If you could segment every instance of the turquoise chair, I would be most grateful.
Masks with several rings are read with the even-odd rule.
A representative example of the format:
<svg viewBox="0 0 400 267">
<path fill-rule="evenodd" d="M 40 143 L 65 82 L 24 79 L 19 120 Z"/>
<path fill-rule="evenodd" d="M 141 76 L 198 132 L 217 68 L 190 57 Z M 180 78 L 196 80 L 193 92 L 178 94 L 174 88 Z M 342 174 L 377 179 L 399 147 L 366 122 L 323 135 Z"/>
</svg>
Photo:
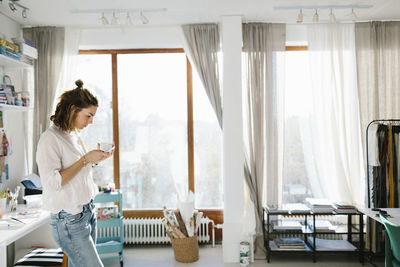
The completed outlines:
<svg viewBox="0 0 400 267">
<path fill-rule="evenodd" d="M 389 221 L 384 215 L 380 214 L 380 218 L 383 223 L 385 227 L 384 233 L 385 235 L 385 267 L 400 267 L 400 225 L 397 225 Z"/>
</svg>

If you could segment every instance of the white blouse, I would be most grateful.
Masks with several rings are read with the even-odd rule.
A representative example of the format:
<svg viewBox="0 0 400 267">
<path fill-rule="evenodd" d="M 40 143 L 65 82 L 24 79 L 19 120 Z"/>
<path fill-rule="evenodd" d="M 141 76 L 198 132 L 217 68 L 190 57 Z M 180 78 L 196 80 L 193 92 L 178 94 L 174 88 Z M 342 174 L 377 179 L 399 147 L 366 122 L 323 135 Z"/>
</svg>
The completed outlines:
<svg viewBox="0 0 400 267">
<path fill-rule="evenodd" d="M 48 210 L 52 213 L 55 214 L 63 210 L 72 214 L 76 214 L 82 211 L 84 205 L 88 203 L 95 197 L 97 191 L 97 186 L 93 181 L 91 164 L 88 164 L 79 171 L 77 175 L 66 184 L 62 186 L 60 171 L 69 167 L 81 158 L 87 152 L 86 148 L 80 138 L 76 133 L 69 133 L 52 124 L 41 136 L 37 146 L 36 159 L 43 187 L 43 208 Z"/>
</svg>

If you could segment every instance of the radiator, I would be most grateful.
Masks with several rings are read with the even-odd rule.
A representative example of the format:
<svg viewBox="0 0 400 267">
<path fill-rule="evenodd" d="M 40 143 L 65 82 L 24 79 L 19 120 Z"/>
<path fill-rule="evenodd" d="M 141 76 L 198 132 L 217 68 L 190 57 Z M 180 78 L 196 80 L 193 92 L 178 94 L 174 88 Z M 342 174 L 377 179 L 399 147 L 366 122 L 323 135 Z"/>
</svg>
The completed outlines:
<svg viewBox="0 0 400 267">
<path fill-rule="evenodd" d="M 170 243 L 170 239 L 166 234 L 164 226 L 160 218 L 127 218 L 123 220 L 123 230 L 124 244 L 161 244 Z M 215 236 L 214 221 L 207 217 L 203 217 L 201 221 L 198 232 L 198 241 L 201 243 L 207 243 L 211 239 L 213 247 L 215 246 Z M 103 237 L 119 235 L 119 230 L 116 226 L 112 228 L 106 228 L 98 229 L 97 234 L 98 237 Z M 209 225 L 211 223 L 212 234 L 210 236 Z"/>
</svg>

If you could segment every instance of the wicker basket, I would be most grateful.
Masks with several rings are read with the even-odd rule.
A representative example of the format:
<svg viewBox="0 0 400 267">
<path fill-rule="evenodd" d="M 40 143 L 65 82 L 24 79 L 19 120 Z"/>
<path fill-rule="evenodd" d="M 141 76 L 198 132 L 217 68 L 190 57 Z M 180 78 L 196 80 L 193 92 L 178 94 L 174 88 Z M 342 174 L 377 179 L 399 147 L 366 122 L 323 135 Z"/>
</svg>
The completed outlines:
<svg viewBox="0 0 400 267">
<path fill-rule="evenodd" d="M 197 235 L 196 235 L 192 237 L 182 238 L 171 238 L 172 248 L 173 246 L 174 252 L 175 260 L 179 262 L 188 263 L 197 261 L 199 257 L 199 251 L 198 244 Z"/>
</svg>

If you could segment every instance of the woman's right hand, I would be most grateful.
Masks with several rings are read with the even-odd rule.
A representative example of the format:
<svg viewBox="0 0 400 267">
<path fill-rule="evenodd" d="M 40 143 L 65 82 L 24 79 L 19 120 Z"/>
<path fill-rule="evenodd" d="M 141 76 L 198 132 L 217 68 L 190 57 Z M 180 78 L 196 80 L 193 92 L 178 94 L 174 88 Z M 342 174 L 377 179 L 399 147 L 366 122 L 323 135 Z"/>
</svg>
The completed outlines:
<svg viewBox="0 0 400 267">
<path fill-rule="evenodd" d="M 89 152 L 85 155 L 88 162 L 89 163 L 93 163 L 97 164 L 106 159 L 112 156 L 113 155 L 112 151 L 111 153 L 104 152 L 100 150 L 100 147 L 98 143 L 98 149 L 93 150 Z"/>
</svg>

